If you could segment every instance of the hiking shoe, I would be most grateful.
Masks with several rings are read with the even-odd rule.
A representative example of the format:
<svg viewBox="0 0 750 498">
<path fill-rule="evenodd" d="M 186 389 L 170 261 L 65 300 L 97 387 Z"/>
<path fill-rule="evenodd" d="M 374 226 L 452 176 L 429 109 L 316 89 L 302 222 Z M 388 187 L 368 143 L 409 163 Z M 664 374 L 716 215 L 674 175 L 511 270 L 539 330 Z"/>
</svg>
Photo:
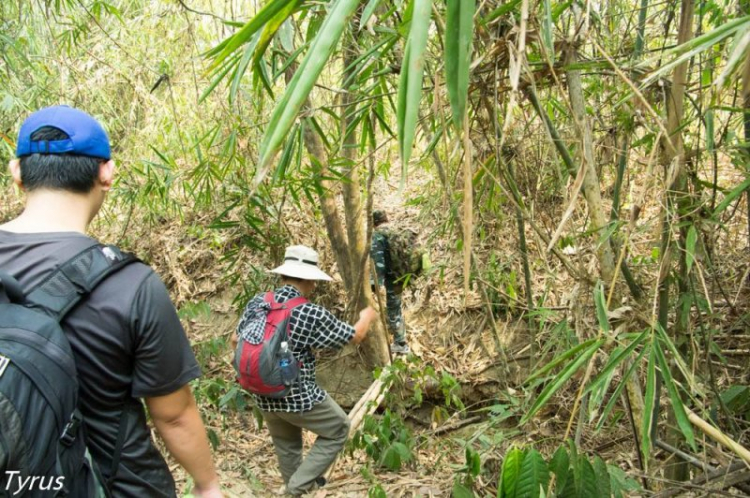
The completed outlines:
<svg viewBox="0 0 750 498">
<path fill-rule="evenodd" d="M 403 343 L 395 342 L 391 344 L 390 349 L 391 353 L 399 355 L 406 355 L 410 353 L 410 349 L 407 343 L 403 342 Z"/>
</svg>

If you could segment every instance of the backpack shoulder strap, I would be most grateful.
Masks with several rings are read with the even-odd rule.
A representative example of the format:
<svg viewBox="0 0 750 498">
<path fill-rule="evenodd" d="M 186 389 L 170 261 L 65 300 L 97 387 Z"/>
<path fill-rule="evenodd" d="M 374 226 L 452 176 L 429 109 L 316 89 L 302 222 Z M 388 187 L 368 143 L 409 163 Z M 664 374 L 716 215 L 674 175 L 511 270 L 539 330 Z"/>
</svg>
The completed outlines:
<svg viewBox="0 0 750 498">
<path fill-rule="evenodd" d="M 284 303 L 290 311 L 298 306 L 309 302 L 309 300 L 302 296 L 297 297 L 289 300 Z"/>
<path fill-rule="evenodd" d="M 94 290 L 108 276 L 126 266 L 139 260 L 134 255 L 120 251 L 116 246 L 97 244 L 85 249 L 58 267 L 46 278 L 26 295 L 26 306 L 51 317 L 60 320 L 77 304 Z"/>
</svg>

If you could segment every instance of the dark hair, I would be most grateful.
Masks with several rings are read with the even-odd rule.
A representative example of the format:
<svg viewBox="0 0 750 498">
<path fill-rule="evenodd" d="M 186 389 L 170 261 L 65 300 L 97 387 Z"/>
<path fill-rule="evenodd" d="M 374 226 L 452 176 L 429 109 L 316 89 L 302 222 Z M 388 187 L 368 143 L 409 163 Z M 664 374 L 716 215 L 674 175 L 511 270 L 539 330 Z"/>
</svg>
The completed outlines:
<svg viewBox="0 0 750 498">
<path fill-rule="evenodd" d="M 26 190 L 31 191 L 42 188 L 68 191 L 78 193 L 87 193 L 91 191 L 99 174 L 99 167 L 104 159 L 67 153 L 63 154 L 48 154 L 34 153 L 20 158 L 21 180 Z M 45 126 L 32 133 L 31 137 L 32 141 L 46 141 L 65 140 L 70 138 L 68 134 L 55 127 Z"/>
<path fill-rule="evenodd" d="M 305 279 L 298 278 L 285 275 L 282 275 L 282 281 L 283 281 L 294 284 L 299 284 L 305 281 Z"/>
</svg>

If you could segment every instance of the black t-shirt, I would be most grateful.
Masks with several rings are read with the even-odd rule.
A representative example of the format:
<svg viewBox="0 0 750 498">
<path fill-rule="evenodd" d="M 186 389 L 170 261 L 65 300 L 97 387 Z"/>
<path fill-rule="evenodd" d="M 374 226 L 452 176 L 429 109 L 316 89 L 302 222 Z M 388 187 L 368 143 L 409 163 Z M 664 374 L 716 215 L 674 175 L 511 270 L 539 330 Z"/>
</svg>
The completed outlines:
<svg viewBox="0 0 750 498">
<path fill-rule="evenodd" d="M 129 407 L 125 432 L 125 440 L 120 462 L 113 485 L 114 497 L 172 497 L 176 495 L 174 481 L 164 459 L 152 443 L 143 405 L 138 398 L 167 395 L 200 376 L 200 370 L 165 286 L 157 275 L 145 264 L 134 263 L 111 275 L 69 313 L 62 323 L 75 357 L 80 386 L 80 408 L 85 418 L 89 448 L 105 477 L 109 477 L 112 455 L 117 438 L 124 405 Z M 0 268 L 17 278 L 27 291 L 37 284 L 55 268 L 94 243 L 93 239 L 75 232 L 23 234 L 0 231 Z"/>
</svg>

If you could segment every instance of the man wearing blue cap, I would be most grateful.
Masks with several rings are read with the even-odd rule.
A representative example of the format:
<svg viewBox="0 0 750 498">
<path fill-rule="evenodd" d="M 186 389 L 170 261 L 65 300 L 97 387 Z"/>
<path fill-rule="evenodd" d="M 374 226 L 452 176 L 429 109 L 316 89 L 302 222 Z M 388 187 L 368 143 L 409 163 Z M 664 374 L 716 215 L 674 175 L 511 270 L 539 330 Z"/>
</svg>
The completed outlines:
<svg viewBox="0 0 750 498">
<path fill-rule="evenodd" d="M 152 443 L 141 398 L 145 401 L 151 418 L 169 451 L 194 479 L 196 496 L 222 497 L 204 426 L 188 383 L 200 375 L 199 368 L 166 289 L 159 277 L 145 264 L 135 263 L 126 266 L 109 276 L 60 322 L 74 354 L 80 387 L 79 403 L 85 422 L 88 447 L 113 497 L 176 497 L 175 484 L 166 462 Z M 71 258 L 98 243 L 85 234 L 89 224 L 99 211 L 113 182 L 115 165 L 111 158 L 109 139 L 101 125 L 85 112 L 65 106 L 56 106 L 43 109 L 29 116 L 22 126 L 18 137 L 16 158 L 10 162 L 10 169 L 15 183 L 26 192 L 25 208 L 21 215 L 0 227 L 0 268 L 13 276 L 27 289 L 33 288 Z"/>
</svg>

